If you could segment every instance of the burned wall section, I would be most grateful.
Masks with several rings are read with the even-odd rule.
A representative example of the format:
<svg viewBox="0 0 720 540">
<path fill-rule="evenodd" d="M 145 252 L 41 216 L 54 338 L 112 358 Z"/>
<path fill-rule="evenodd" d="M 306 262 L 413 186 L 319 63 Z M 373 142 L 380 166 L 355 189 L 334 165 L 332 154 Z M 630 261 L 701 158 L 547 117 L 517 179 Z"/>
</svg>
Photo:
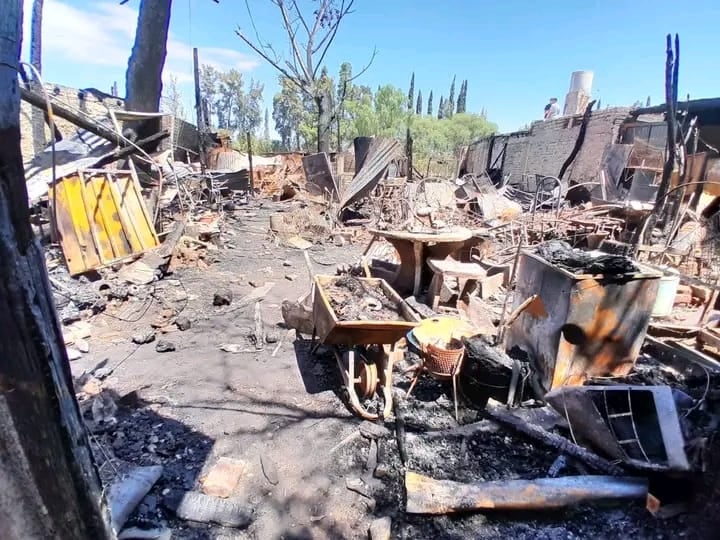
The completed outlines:
<svg viewBox="0 0 720 540">
<path fill-rule="evenodd" d="M 582 115 L 560 117 L 553 120 L 534 122 L 529 130 L 494 136 L 479 140 L 469 147 L 467 165 L 467 172 L 478 174 L 482 173 L 488 165 L 488 154 L 492 151 L 491 161 L 497 160 L 498 148 L 506 147 L 502 170 L 502 177 L 510 176 L 509 182 L 524 189 L 534 189 L 533 180 L 527 185 L 526 176 L 541 175 L 557 176 L 563 163 L 571 153 L 579 133 Z M 593 112 L 590 119 L 584 143 L 577 157 L 566 174 L 566 179 L 581 182 L 597 181 L 599 174 L 601 161 L 606 145 L 617 141 L 620 127 L 627 119 L 630 108 L 619 107 Z"/>
<path fill-rule="evenodd" d="M 45 90 L 51 99 L 64 105 L 71 109 L 81 112 L 95 119 L 107 117 L 109 110 L 121 111 L 125 109 L 124 99 L 110 95 L 94 89 L 81 90 L 60 85 L 46 84 Z M 162 141 L 158 150 L 166 150 L 175 147 L 175 158 L 182 161 L 187 161 L 188 150 L 192 160 L 197 160 L 198 156 L 199 136 L 196 127 L 192 124 L 179 118 L 173 119 L 169 116 L 161 118 L 161 129 L 170 131 L 174 131 L 173 136 Z M 32 124 L 32 106 L 23 100 L 21 104 L 21 147 L 24 160 L 29 162 L 35 155 Z M 77 132 L 78 128 L 70 122 L 55 115 L 55 124 L 64 138 L 69 138 Z M 50 129 L 45 124 L 45 143 L 50 144 Z"/>
<path fill-rule="evenodd" d="M 70 108 L 81 111 L 92 117 L 105 116 L 109 110 L 124 110 L 124 99 L 95 90 L 84 90 L 53 84 L 45 84 L 45 90 L 50 98 L 63 104 Z M 32 123 L 32 106 L 23 100 L 21 104 L 20 126 L 21 130 L 21 147 L 24 160 L 28 160 L 35 156 Z M 55 116 L 56 125 L 62 135 L 68 138 L 77 131 L 77 127 L 62 118 Z M 45 129 L 45 142 L 49 144 L 50 140 L 50 131 L 46 124 Z"/>
</svg>

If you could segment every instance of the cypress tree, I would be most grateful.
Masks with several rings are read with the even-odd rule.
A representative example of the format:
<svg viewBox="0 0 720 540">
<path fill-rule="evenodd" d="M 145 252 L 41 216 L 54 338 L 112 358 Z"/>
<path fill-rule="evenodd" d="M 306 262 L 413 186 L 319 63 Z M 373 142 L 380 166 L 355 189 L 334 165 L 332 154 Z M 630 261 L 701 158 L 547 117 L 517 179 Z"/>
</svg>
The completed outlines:
<svg viewBox="0 0 720 540">
<path fill-rule="evenodd" d="M 450 117 L 452 116 L 455 110 L 455 88 L 456 76 L 454 76 L 450 87 L 450 91 L 448 101 L 446 102 L 446 106 L 447 110 L 444 114 L 445 116 Z"/>
<path fill-rule="evenodd" d="M 431 89 L 428 100 L 427 115 L 432 116 L 433 114 L 433 93 Z"/>
<path fill-rule="evenodd" d="M 443 119 L 444 118 L 445 108 L 445 103 L 444 98 L 445 97 L 441 96 L 438 108 L 437 118 L 439 119 Z"/>
<path fill-rule="evenodd" d="M 407 106 L 409 111 L 411 112 L 413 107 L 414 101 L 414 94 L 415 76 L 413 71 L 411 78 L 410 87 L 408 94 L 408 104 Z"/>
<path fill-rule="evenodd" d="M 416 109 L 416 114 L 418 115 L 422 115 L 422 93 L 420 89 L 418 92 L 417 98 Z"/>
<path fill-rule="evenodd" d="M 457 108 L 456 113 L 465 113 L 466 111 L 467 82 L 467 80 L 464 80 L 461 85 L 460 92 L 458 98 L 457 104 Z"/>
</svg>

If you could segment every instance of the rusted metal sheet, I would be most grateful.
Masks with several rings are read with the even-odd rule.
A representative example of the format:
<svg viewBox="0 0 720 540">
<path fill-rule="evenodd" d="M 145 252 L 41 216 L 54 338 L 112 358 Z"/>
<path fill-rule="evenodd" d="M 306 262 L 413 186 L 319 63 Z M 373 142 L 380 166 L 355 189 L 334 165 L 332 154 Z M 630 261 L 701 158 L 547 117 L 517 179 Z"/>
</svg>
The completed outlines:
<svg viewBox="0 0 720 540">
<path fill-rule="evenodd" d="M 408 470 L 405 477 L 405 484 L 407 495 L 407 514 L 443 514 L 476 510 L 533 510 L 559 508 L 597 500 L 620 499 L 643 499 L 647 496 L 648 482 L 645 478 L 601 476 L 573 476 L 558 478 L 543 478 L 535 480 L 506 480 L 471 483 L 464 483 L 448 480 L 437 480 Z"/>
<path fill-rule="evenodd" d="M 158 243 L 152 220 L 145 205 L 137 179 L 128 172 L 86 169 L 63 178 L 57 183 L 56 210 L 60 241 L 70 274 L 75 275 L 113 263 L 156 247 Z M 51 189 L 48 199 L 53 200 L 54 196 Z"/>
<path fill-rule="evenodd" d="M 529 297 L 537 295 L 545 310 L 525 311 L 507 331 L 507 348 L 519 347 L 528 354 L 539 376 L 539 383 L 545 391 L 565 385 L 580 385 L 589 377 L 627 374 L 634 364 L 646 333 L 657 291 L 660 275 L 652 273 L 606 277 L 599 275 L 576 275 L 553 265 L 533 253 L 523 252 L 519 261 L 515 299 L 516 307 Z"/>
<path fill-rule="evenodd" d="M 335 200 L 337 200 L 338 194 L 338 189 L 337 182 L 332 172 L 329 159 L 325 152 L 306 156 L 302 160 L 303 165 L 306 177 L 306 187 L 312 195 L 317 195 L 324 196 L 328 194 Z"/>
</svg>

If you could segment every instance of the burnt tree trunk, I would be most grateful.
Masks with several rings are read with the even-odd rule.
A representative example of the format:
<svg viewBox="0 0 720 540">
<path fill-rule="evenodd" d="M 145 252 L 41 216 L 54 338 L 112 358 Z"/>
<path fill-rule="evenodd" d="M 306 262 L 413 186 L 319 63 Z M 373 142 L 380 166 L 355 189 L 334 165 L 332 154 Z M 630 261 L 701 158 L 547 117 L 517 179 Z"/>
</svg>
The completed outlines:
<svg viewBox="0 0 720 540">
<path fill-rule="evenodd" d="M 318 147 L 318 153 L 323 152 L 330 153 L 330 140 L 332 125 L 332 115 L 330 99 L 326 92 L 323 91 L 320 95 L 316 96 L 315 99 L 318 111 L 318 123 L 317 127 Z"/>
<path fill-rule="evenodd" d="M 30 63 L 37 69 L 38 73 L 42 73 L 42 17 L 44 0 L 34 0 L 33 4 L 31 26 L 30 57 Z M 31 108 L 31 115 L 32 134 L 33 144 L 33 149 L 36 154 L 42 151 L 46 147 L 45 130 L 45 116 L 42 111 L 36 108 Z M 33 86 L 36 92 L 41 92 L 41 83 L 33 74 Z"/>
<path fill-rule="evenodd" d="M 42 252 L 31 231 L 20 145 L 19 113 L 20 97 L 15 66 L 19 66 L 22 12 L 22 3 L 15 0 L 0 0 L 0 98 L 0 257 L 4 263 L 0 267 L 0 536 L 3 540 L 61 538 L 86 539 L 107 539 L 113 537 L 97 471 L 94 465 L 87 436 L 74 395 L 69 365 L 54 308 Z"/>
<path fill-rule="evenodd" d="M 134 44 L 130 58 L 126 75 L 126 109 L 130 111 L 149 112 L 158 112 L 162 90 L 162 74 L 166 58 L 168 30 L 170 20 L 172 0 L 141 0 L 139 9 L 137 26 Z M 159 129 L 159 121 L 146 123 L 143 132 L 137 134 L 139 138 L 146 137 Z"/>
</svg>

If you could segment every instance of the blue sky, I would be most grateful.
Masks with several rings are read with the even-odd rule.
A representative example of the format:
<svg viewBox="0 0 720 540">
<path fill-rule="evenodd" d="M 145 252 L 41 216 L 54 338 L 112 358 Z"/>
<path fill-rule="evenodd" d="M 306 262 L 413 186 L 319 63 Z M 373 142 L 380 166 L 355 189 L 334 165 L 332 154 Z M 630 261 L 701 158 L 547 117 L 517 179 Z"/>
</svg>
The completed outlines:
<svg viewBox="0 0 720 540">
<path fill-rule="evenodd" d="M 697 0 L 681 10 L 678 3 L 664 0 L 535 2 L 527 0 L 486 1 L 473 0 L 356 0 L 355 12 L 346 19 L 326 60 L 329 71 L 335 72 L 342 61 L 349 61 L 357 71 L 367 62 L 375 46 L 378 52 L 372 67 L 356 82 L 373 86 L 389 83 L 407 90 L 412 71 L 425 100 L 432 89 L 436 106 L 442 93 L 447 96 L 451 78 L 468 79 L 468 112 L 479 112 L 484 108 L 502 131 L 514 130 L 540 117 L 548 97 L 558 97 L 562 104 L 573 70 L 594 71 L 593 95 L 605 105 L 629 105 L 650 95 L 653 104 L 663 102 L 665 34 L 678 32 L 681 40 L 679 95 L 694 98 L 720 96 L 720 57 L 715 46 L 720 29 L 720 0 Z M 119 7 L 119 0 L 46 0 L 43 70 L 45 80 L 70 86 L 107 89 L 117 80 L 122 95 L 126 64 L 132 46 L 138 0 Z M 166 73 L 177 75 L 189 106 L 191 98 L 192 46 L 199 47 L 202 60 L 222 68 L 234 67 L 265 84 L 265 101 L 269 105 L 277 88 L 275 71 L 244 45 L 234 33 L 238 25 L 253 33 L 244 0 L 174 0 Z M 276 7 L 267 0 L 248 0 L 260 36 L 282 53 L 287 51 L 287 41 L 280 25 Z M 25 0 L 27 24 L 31 0 Z M 301 0 L 301 4 L 312 5 L 311 0 Z"/>
</svg>

